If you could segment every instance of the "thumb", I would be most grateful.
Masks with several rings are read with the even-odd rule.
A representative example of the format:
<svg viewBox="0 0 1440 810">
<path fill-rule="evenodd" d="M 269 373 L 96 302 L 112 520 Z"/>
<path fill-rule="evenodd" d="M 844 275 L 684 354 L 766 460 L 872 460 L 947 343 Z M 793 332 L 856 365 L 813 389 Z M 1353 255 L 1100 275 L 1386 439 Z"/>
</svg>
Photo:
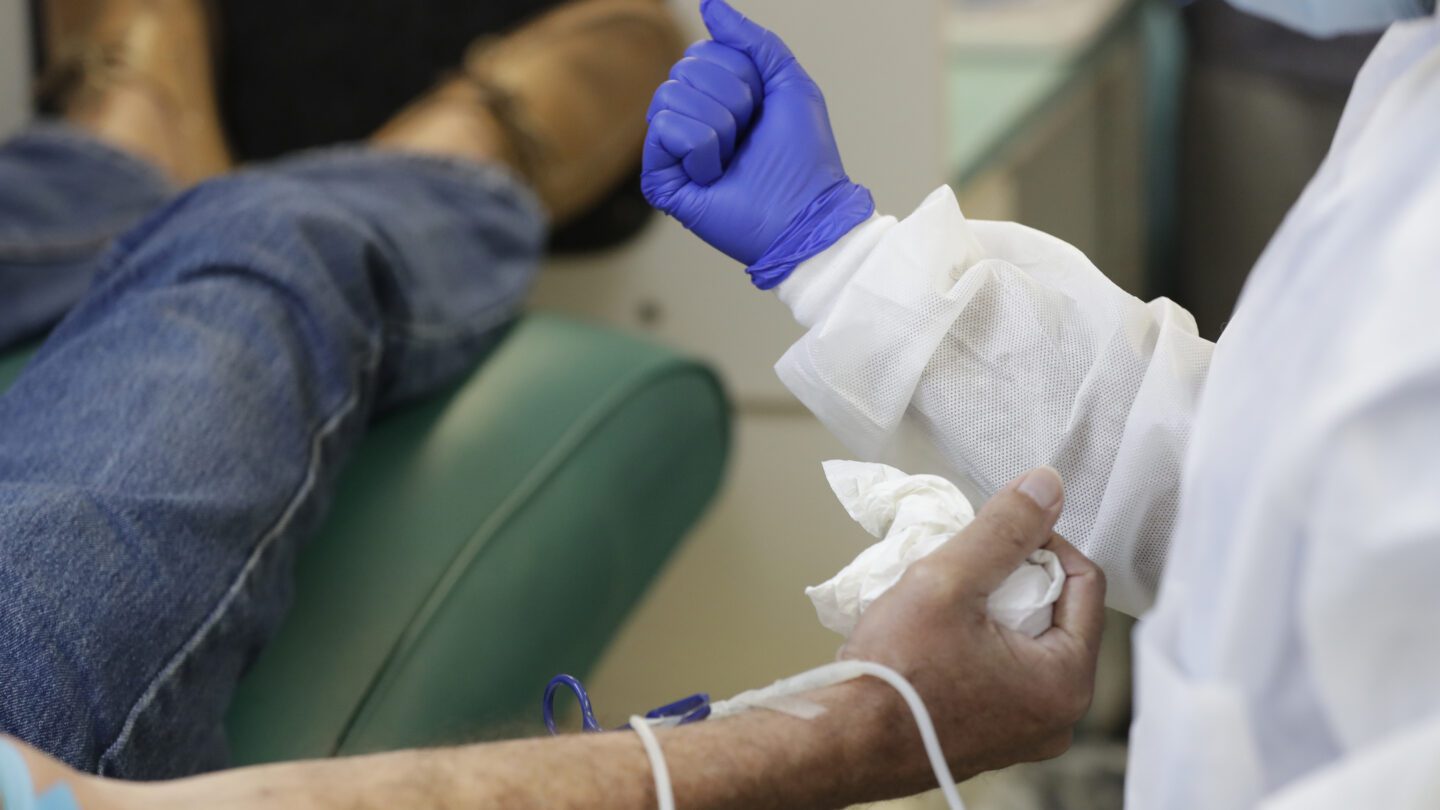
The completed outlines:
<svg viewBox="0 0 1440 810">
<path fill-rule="evenodd" d="M 796 61 L 789 48 L 777 35 L 753 22 L 735 9 L 725 0 L 702 0 L 700 8 L 702 17 L 708 30 L 715 41 L 740 51 L 750 57 L 766 83 L 773 81 L 780 73 Z"/>
<path fill-rule="evenodd" d="M 971 524 L 932 555 L 936 562 L 945 566 L 963 580 L 966 587 L 988 595 L 1001 585 L 1030 555 L 1050 542 L 1055 524 L 1063 507 L 1063 484 L 1058 473 L 1051 467 L 1042 467 L 1031 471 L 1004 488 L 987 502 Z"/>
</svg>

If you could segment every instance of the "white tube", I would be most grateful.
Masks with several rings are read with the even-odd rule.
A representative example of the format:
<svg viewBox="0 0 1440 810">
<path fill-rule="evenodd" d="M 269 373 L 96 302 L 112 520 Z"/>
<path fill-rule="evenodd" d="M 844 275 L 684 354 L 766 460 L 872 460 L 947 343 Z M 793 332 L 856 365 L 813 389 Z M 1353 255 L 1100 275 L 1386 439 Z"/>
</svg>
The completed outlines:
<svg viewBox="0 0 1440 810">
<path fill-rule="evenodd" d="M 667 764 L 657 737 L 646 719 L 639 716 L 632 716 L 629 721 L 632 728 L 640 739 L 649 759 L 655 784 L 659 810 L 675 810 L 676 804 Z"/>
<path fill-rule="evenodd" d="M 867 676 L 881 680 L 899 692 L 910 710 L 920 731 L 925 750 L 942 792 L 951 810 L 965 810 L 954 779 L 944 755 L 932 720 L 919 694 L 905 678 L 890 668 L 872 662 L 856 661 L 841 661 L 782 680 L 766 688 L 743 693 L 729 700 L 712 705 L 712 717 L 721 718 L 745 712 L 755 708 L 778 708 L 777 700 Z"/>
</svg>

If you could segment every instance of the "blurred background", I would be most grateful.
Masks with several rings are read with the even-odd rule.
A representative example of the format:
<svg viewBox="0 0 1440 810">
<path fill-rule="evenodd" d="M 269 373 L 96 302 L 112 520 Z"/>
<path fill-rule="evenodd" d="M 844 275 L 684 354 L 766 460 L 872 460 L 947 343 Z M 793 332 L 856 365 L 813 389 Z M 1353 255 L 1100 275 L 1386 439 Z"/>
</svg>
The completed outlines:
<svg viewBox="0 0 1440 810">
<path fill-rule="evenodd" d="M 1311 41 L 1236 12 L 1218 0 L 1180 6 L 1172 0 L 734 0 L 741 9 L 781 32 L 826 91 L 850 174 L 873 189 L 882 211 L 902 216 L 939 184 L 953 184 L 968 217 L 1019 221 L 1075 243 L 1118 284 L 1140 297 L 1170 296 L 1195 313 L 1206 337 L 1220 335 L 1253 261 L 1325 154 L 1351 81 L 1374 40 Z M 726 487 L 613 643 L 590 683 L 605 723 L 697 690 L 724 696 L 830 660 L 840 640 L 820 627 L 802 591 L 847 563 L 869 539 L 834 502 L 820 473 L 820 461 L 847 453 L 777 382 L 770 367 L 799 334 L 779 302 L 752 289 L 741 269 L 666 220 L 651 216 L 631 186 L 577 226 L 556 237 L 557 252 L 535 293 L 533 305 L 639 334 L 702 358 L 719 370 L 736 404 L 734 442 Z M 225 4 L 225 110 L 239 151 L 251 159 L 363 135 L 452 64 L 474 31 L 502 29 L 553 2 L 313 1 L 238 0 Z M 1128 621 L 1113 620 L 1096 701 L 1076 748 L 1059 761 L 986 776 L 965 787 L 976 810 L 1119 808 L 1129 701 Z M 24 0 L 0 0 L 0 132 L 10 132 L 27 120 L 33 56 Z M 701 31 L 693 0 L 673 1 L 698 39 Z M 922 797 L 896 807 L 941 807 L 937 799 Z"/>
</svg>

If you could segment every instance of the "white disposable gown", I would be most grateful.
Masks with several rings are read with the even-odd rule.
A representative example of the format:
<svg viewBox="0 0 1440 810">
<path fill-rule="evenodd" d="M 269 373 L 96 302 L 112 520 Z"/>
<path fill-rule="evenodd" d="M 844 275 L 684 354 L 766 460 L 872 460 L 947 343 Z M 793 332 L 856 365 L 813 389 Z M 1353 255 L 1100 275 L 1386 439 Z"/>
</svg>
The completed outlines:
<svg viewBox="0 0 1440 810">
<path fill-rule="evenodd" d="M 1137 703 L 1127 795 L 1132 810 L 1440 807 L 1440 22 L 1431 17 L 1392 27 L 1360 76 L 1330 154 L 1258 265 L 1224 337 L 1213 347 L 1196 336 L 1193 318 L 1170 301 L 1142 302 L 1117 289 L 1073 247 L 1015 224 L 966 222 L 950 190 L 939 190 L 904 222 L 878 216 L 802 267 L 779 291 L 808 332 L 776 366 L 790 389 L 863 458 L 885 461 L 916 442 L 937 451 L 935 466 L 981 498 L 1033 465 L 1054 464 L 1067 480 L 1067 506 L 1059 529 L 1106 569 L 1113 606 L 1144 618 L 1137 632 Z"/>
</svg>

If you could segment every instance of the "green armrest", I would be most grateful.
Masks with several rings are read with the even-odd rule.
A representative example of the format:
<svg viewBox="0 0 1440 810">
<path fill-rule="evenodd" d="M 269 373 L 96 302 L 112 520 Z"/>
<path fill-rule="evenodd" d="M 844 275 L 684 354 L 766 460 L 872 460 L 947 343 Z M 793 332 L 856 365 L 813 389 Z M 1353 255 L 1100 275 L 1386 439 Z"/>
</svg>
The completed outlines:
<svg viewBox="0 0 1440 810">
<path fill-rule="evenodd" d="M 30 348 L 0 354 L 0 393 L 4 392 L 18 375 L 33 352 Z"/>
<path fill-rule="evenodd" d="M 343 475 L 336 504 L 321 533 L 300 555 L 294 605 L 283 627 L 241 684 L 227 722 L 235 765 L 452 742 L 535 727 L 544 682 L 559 671 L 586 674 L 667 557 L 718 489 L 728 444 L 728 407 L 715 376 L 701 366 L 645 342 L 553 317 L 533 316 L 521 321 L 473 377 L 454 391 L 379 420 Z M 19 358 L 0 358 L 0 387 L 19 366 Z"/>
</svg>

